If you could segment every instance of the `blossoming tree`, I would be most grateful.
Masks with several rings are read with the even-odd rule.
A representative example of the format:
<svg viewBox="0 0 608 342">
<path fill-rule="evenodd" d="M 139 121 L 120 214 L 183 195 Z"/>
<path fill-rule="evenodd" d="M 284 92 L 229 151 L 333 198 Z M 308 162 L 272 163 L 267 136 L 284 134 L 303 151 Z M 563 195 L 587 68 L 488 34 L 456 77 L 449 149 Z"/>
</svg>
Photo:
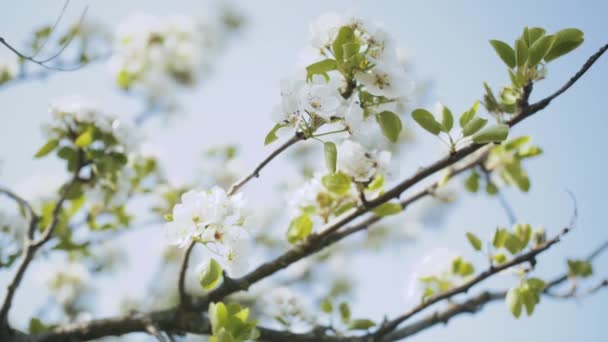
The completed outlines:
<svg viewBox="0 0 608 342">
<path fill-rule="evenodd" d="M 608 49 L 605 44 L 560 88 L 539 102 L 528 102 L 534 86 L 546 77 L 551 61 L 564 57 L 583 43 L 583 31 L 570 27 L 551 33 L 539 27 L 525 27 L 512 45 L 495 39 L 489 42 L 508 71 L 509 83 L 496 92 L 486 83 L 484 95 L 459 115 L 443 103 L 430 110 L 417 105 L 424 84 L 408 68 L 395 41 L 383 27 L 354 15 L 324 14 L 312 23 L 306 65 L 281 81 L 277 91 L 281 98 L 272 115 L 274 122 L 263 142 L 272 150 L 254 169 L 244 173 L 235 146 L 211 147 L 205 155 L 204 181 L 176 185 L 164 175 L 162 162 L 142 149 L 144 122 L 180 107 L 173 90 L 198 85 L 207 75 L 232 31 L 240 27 L 242 18 L 227 9 L 202 20 L 189 16 L 132 16 L 113 33 L 83 18 L 61 36 L 53 24 L 36 30 L 28 51 L 15 48 L 10 41 L 0 40 L 12 57 L 0 63 L 0 86 L 79 68 L 107 59 L 117 90 L 142 98 L 145 110 L 128 121 L 86 98 L 71 96 L 51 101 L 49 118 L 43 127 L 47 142 L 32 154 L 37 158 L 60 158 L 70 179 L 52 193 L 28 199 L 2 183 L 0 193 L 8 200 L 0 213 L 0 268 L 11 273 L 3 287 L 0 315 L 1 341 L 73 341 L 144 332 L 161 341 L 208 336 L 210 341 L 392 341 L 404 339 L 463 313 L 476 312 L 489 302 L 503 300 L 513 316 L 532 315 L 545 296 L 572 298 L 592 294 L 608 284 L 594 277 L 592 260 L 608 246 L 605 242 L 588 256 L 568 260 L 562 274 L 548 280 L 537 275 L 537 256 L 551 249 L 574 228 L 575 218 L 563 228 L 542 228 L 512 219 L 512 227 L 498 227 L 491 237 L 463 231 L 473 249 L 460 254 L 445 250 L 432 251 L 418 266 L 406 291 L 413 304 L 394 317 L 367 317 L 349 307 L 350 280 L 316 266 L 353 255 L 363 248 L 382 245 L 401 237 L 390 228 L 397 218 L 407 218 L 417 202 L 427 197 L 445 201 L 453 198 L 449 185 L 461 183 L 468 192 L 487 192 L 488 196 L 501 196 L 502 189 L 512 185 L 525 192 L 531 187 L 525 162 L 543 152 L 525 136 L 512 136 L 510 129 L 549 106 L 554 99 L 566 93 Z M 139 215 L 151 218 L 144 226 L 163 225 L 167 245 L 157 282 L 150 288 L 152 303 L 125 303 L 125 312 L 112 317 L 96 317 L 88 299 L 95 294 L 92 284 L 96 276 L 121 266 L 121 252 L 111 248 L 113 238 L 139 224 Z M 247 199 L 247 183 L 265 181 L 262 172 L 276 159 L 291 153 L 302 174 L 301 181 L 280 188 L 285 205 L 269 215 Z M 64 258 L 43 279 L 51 297 L 52 314 L 43 310 L 26 324 L 11 320 L 11 313 L 20 308 L 15 296 L 22 284 L 34 281 L 28 269 L 36 257 L 60 255 Z M 393 175 L 412 134 L 431 134 L 447 147 L 437 160 L 401 180 Z M 477 291 L 487 279 L 511 270 L 516 279 L 497 290 Z M 191 256 L 197 252 L 205 255 L 198 267 L 190 267 Z M 369 232 L 363 242 L 349 239 L 363 231 Z M 485 263 L 473 263 L 472 254 L 480 252 Z M 299 294 L 297 284 L 308 284 L 311 291 Z M 50 49 L 57 49 L 45 58 L 37 57 Z"/>
</svg>

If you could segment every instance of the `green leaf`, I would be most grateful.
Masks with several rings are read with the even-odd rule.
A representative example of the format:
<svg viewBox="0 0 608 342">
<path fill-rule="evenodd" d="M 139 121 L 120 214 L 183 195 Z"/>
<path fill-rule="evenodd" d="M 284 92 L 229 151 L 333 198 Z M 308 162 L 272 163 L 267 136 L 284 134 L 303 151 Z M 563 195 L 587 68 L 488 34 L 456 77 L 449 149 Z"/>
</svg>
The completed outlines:
<svg viewBox="0 0 608 342">
<path fill-rule="evenodd" d="M 78 147 L 82 148 L 87 147 L 92 144 L 94 137 L 94 128 L 93 126 L 89 126 L 83 133 L 79 135 L 75 141 L 75 145 Z"/>
<path fill-rule="evenodd" d="M 542 61 L 545 56 L 549 52 L 554 41 L 554 36 L 550 35 L 542 37 L 535 42 L 529 47 L 528 52 L 528 65 L 532 67 L 536 66 L 541 61 Z"/>
<path fill-rule="evenodd" d="M 526 280 L 526 284 L 533 290 L 537 292 L 545 291 L 544 290 L 547 284 L 542 279 L 538 278 L 529 278 Z"/>
<path fill-rule="evenodd" d="M 354 319 L 349 323 L 348 328 L 350 330 L 367 330 L 376 325 L 372 320 L 366 319 Z"/>
<path fill-rule="evenodd" d="M 202 288 L 207 291 L 211 290 L 218 285 L 222 278 L 222 268 L 219 264 L 215 259 L 211 258 L 208 263 L 199 276 L 199 282 Z"/>
<path fill-rule="evenodd" d="M 335 40 L 332 45 L 332 49 L 337 63 L 340 64 L 344 61 L 344 44 L 355 42 L 355 34 L 353 30 L 350 26 L 342 26 L 339 30 Z"/>
<path fill-rule="evenodd" d="M 387 216 L 394 215 L 402 211 L 402 205 L 396 202 L 387 202 L 378 206 L 372 210 L 375 214 L 382 217 Z"/>
<path fill-rule="evenodd" d="M 223 328 L 227 326 L 228 322 L 228 311 L 224 303 L 220 302 L 216 303 L 210 303 L 208 313 L 214 336 L 218 332 Z"/>
<path fill-rule="evenodd" d="M 48 141 L 43 145 L 43 146 L 39 148 L 35 155 L 35 158 L 40 158 L 47 155 L 53 151 L 58 145 L 60 140 L 56 139 L 52 139 Z"/>
<path fill-rule="evenodd" d="M 493 241 L 493 246 L 496 248 L 500 248 L 504 246 L 506 240 L 509 233 L 508 232 L 505 228 L 497 228 L 494 234 Z"/>
<path fill-rule="evenodd" d="M 498 253 L 492 256 L 493 260 L 498 264 L 501 264 L 505 262 L 506 261 L 506 257 L 504 253 Z"/>
<path fill-rule="evenodd" d="M 367 187 L 367 190 L 373 191 L 380 190 L 384 185 L 384 181 L 385 181 L 384 177 L 380 174 L 377 174 Z"/>
<path fill-rule="evenodd" d="M 326 299 L 322 301 L 320 306 L 322 311 L 329 314 L 330 313 L 333 311 L 333 307 L 332 302 L 328 299 Z"/>
<path fill-rule="evenodd" d="M 514 228 L 515 233 L 520 241 L 521 242 L 522 248 L 528 245 L 532 237 L 533 232 L 532 228 L 530 224 L 516 224 Z"/>
<path fill-rule="evenodd" d="M 468 240 L 472 246 L 476 251 L 480 251 L 482 248 L 482 243 L 480 239 L 472 233 L 467 231 L 466 236 Z"/>
<path fill-rule="evenodd" d="M 546 31 L 542 28 L 538 27 L 533 27 L 531 28 L 526 28 L 525 34 L 526 32 L 526 34 L 524 38 L 527 46 L 529 47 L 530 46 L 543 36 L 544 36 Z"/>
<path fill-rule="evenodd" d="M 477 192 L 479 188 L 479 182 L 480 176 L 480 174 L 474 171 L 466 178 L 465 183 L 465 189 L 473 193 Z"/>
<path fill-rule="evenodd" d="M 585 260 L 578 260 L 568 259 L 567 262 L 569 269 L 569 275 L 577 277 L 587 278 L 593 274 L 593 268 L 590 262 Z"/>
<path fill-rule="evenodd" d="M 36 318 L 32 318 L 29 323 L 29 325 L 28 330 L 30 334 L 35 334 L 43 332 L 49 329 L 50 327 L 43 323 L 41 319 Z"/>
<path fill-rule="evenodd" d="M 441 124 L 443 132 L 449 133 L 450 131 L 453 127 L 453 120 L 454 122 L 453 116 L 451 112 L 447 106 L 442 106 L 442 120 Z"/>
<path fill-rule="evenodd" d="M 348 324 L 350 320 L 351 316 L 351 312 L 348 303 L 344 302 L 343 302 L 339 304 L 339 310 L 341 319 L 344 324 Z"/>
<path fill-rule="evenodd" d="M 340 195 L 344 195 L 350 190 L 352 182 L 348 176 L 341 172 L 336 173 L 324 175 L 321 180 L 326 189 L 333 193 Z"/>
<path fill-rule="evenodd" d="M 503 61 L 509 68 L 513 68 L 516 66 L 514 50 L 507 43 L 497 40 L 490 40 L 490 43 L 493 47 L 496 52 Z"/>
<path fill-rule="evenodd" d="M 326 59 L 319 62 L 314 63 L 306 67 L 307 73 L 307 81 L 310 81 L 314 75 L 321 75 L 327 80 L 325 81 L 329 81 L 329 77 L 327 74 L 329 71 L 336 70 L 337 66 L 336 61 L 332 59 Z"/>
<path fill-rule="evenodd" d="M 521 39 L 517 39 L 515 45 L 515 50 L 517 66 L 522 67 L 526 62 L 528 58 L 528 47 L 525 42 Z"/>
<path fill-rule="evenodd" d="M 288 228 L 287 234 L 287 238 L 288 242 L 293 244 L 298 242 L 304 239 L 312 233 L 313 223 L 308 214 L 303 214 L 292 220 Z"/>
<path fill-rule="evenodd" d="M 325 162 L 328 169 L 331 173 L 335 173 L 336 171 L 337 155 L 337 150 L 336 145 L 332 142 L 325 142 L 324 145 Z"/>
<path fill-rule="evenodd" d="M 504 242 L 504 248 L 505 248 L 513 255 L 517 254 L 519 252 L 523 249 L 522 243 L 516 235 L 509 233 L 507 233 L 506 238 Z"/>
<path fill-rule="evenodd" d="M 521 314 L 522 304 L 522 300 L 520 290 L 519 288 L 512 288 L 507 292 L 506 299 L 506 303 L 509 309 L 513 315 L 514 317 L 519 318 Z"/>
<path fill-rule="evenodd" d="M 474 117 L 464 126 L 462 130 L 463 136 L 469 136 L 476 133 L 486 125 L 488 120 L 486 119 L 481 118 L 477 117 Z"/>
<path fill-rule="evenodd" d="M 528 316 L 530 316 L 533 314 L 536 303 L 537 303 L 535 293 L 529 289 L 527 288 L 521 288 L 520 291 L 520 295 L 522 304 L 525 309 Z"/>
<path fill-rule="evenodd" d="M 423 128 L 434 135 L 438 135 L 440 132 L 442 127 L 441 124 L 436 121 L 433 115 L 428 111 L 424 109 L 417 109 L 412 112 L 412 116 L 415 121 Z"/>
<path fill-rule="evenodd" d="M 574 28 L 569 28 L 558 31 L 554 35 L 555 39 L 553 45 L 544 58 L 546 62 L 551 61 L 568 53 L 572 51 L 578 47 L 583 43 L 584 39 L 584 35 L 582 31 L 578 29 Z"/>
<path fill-rule="evenodd" d="M 525 170 L 521 166 L 520 162 L 515 162 L 505 165 L 504 170 L 504 175 L 509 181 L 517 186 L 520 190 L 525 192 L 529 191 L 530 185 L 530 181 Z"/>
<path fill-rule="evenodd" d="M 270 144 L 278 139 L 278 137 L 276 134 L 277 131 L 281 128 L 285 126 L 286 124 L 283 123 L 279 123 L 274 126 L 266 136 L 265 138 L 264 145 L 266 145 Z"/>
<path fill-rule="evenodd" d="M 479 106 L 479 101 L 475 101 L 470 109 L 462 114 L 460 117 L 459 124 L 460 122 L 460 127 L 463 128 L 474 118 L 478 110 Z M 487 92 L 491 93 L 490 87 L 486 87 Z M 487 86 L 485 83 L 483 84 Z"/>
<path fill-rule="evenodd" d="M 480 131 L 473 136 L 473 142 L 479 144 L 483 144 L 493 142 L 499 142 L 503 141 L 507 138 L 509 131 L 509 126 L 505 124 L 499 124 L 486 128 Z"/>
<path fill-rule="evenodd" d="M 376 119 L 381 128 L 384 135 L 392 142 L 396 142 L 402 129 L 402 123 L 400 118 L 394 113 L 390 111 L 383 111 L 376 116 Z"/>
<path fill-rule="evenodd" d="M 504 143 L 503 145 L 506 150 L 513 150 L 521 147 L 526 144 L 530 141 L 530 137 L 528 136 L 522 136 L 520 137 L 514 138 Z"/>
<path fill-rule="evenodd" d="M 486 183 L 486 192 L 490 195 L 494 195 L 499 192 L 498 191 L 497 185 L 490 181 Z"/>
</svg>

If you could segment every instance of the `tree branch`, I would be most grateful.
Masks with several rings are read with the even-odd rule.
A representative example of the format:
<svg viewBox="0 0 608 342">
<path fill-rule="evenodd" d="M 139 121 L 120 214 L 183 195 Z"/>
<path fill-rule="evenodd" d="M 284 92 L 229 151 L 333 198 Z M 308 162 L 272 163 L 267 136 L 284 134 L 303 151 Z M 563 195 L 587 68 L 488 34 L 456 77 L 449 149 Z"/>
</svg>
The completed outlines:
<svg viewBox="0 0 608 342">
<path fill-rule="evenodd" d="M 294 144 L 301 140 L 304 140 L 305 138 L 303 134 L 298 131 L 295 135 L 267 156 L 252 172 L 231 186 L 228 192 L 228 195 L 232 195 L 236 193 L 243 186 L 253 178 L 258 177 L 261 170 L 277 156 L 285 150 Z"/>
<path fill-rule="evenodd" d="M 191 241 L 187 248 L 185 252 L 181 263 L 178 281 L 178 289 L 180 301 L 180 305 L 183 306 L 187 305 L 190 303 L 188 295 L 185 288 L 185 280 L 187 272 L 189 261 L 190 256 L 195 245 L 196 245 L 196 241 Z"/>
</svg>

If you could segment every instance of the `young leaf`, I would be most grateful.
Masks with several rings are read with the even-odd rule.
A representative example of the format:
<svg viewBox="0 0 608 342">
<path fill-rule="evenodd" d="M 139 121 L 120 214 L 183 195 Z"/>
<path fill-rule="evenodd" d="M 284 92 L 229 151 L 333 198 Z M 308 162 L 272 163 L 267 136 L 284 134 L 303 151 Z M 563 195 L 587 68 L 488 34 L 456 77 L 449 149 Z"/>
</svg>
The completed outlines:
<svg viewBox="0 0 608 342">
<path fill-rule="evenodd" d="M 528 47 L 535 43 L 536 41 L 544 35 L 546 31 L 542 28 L 538 27 L 534 27 L 530 28 L 525 28 L 527 29 L 526 31 L 527 35 L 525 36 L 526 44 Z"/>
<path fill-rule="evenodd" d="M 471 120 L 464 126 L 462 130 L 463 136 L 469 136 L 476 133 L 486 125 L 488 120 L 482 118 L 476 117 Z"/>
<path fill-rule="evenodd" d="M 515 45 L 515 50 L 517 66 L 522 67 L 526 62 L 528 58 L 528 47 L 525 42 L 521 39 L 517 39 Z"/>
<path fill-rule="evenodd" d="M 551 61 L 568 53 L 572 51 L 582 44 L 584 40 L 584 35 L 582 31 L 578 29 L 574 28 L 568 28 L 559 31 L 554 34 L 555 39 L 553 45 L 544 58 L 546 62 Z"/>
<path fill-rule="evenodd" d="M 399 203 L 391 202 L 387 202 L 380 205 L 372 210 L 376 215 L 381 216 L 387 216 L 394 215 L 402 211 L 402 207 Z"/>
<path fill-rule="evenodd" d="M 451 112 L 447 106 L 442 106 L 442 120 L 441 124 L 443 132 L 449 133 L 450 131 L 453 127 L 453 116 Z"/>
<path fill-rule="evenodd" d="M 321 310 L 326 313 L 331 313 L 333 310 L 333 306 L 330 300 L 328 299 L 326 299 L 321 302 Z"/>
<path fill-rule="evenodd" d="M 338 65 L 342 64 L 344 59 L 344 52 L 343 48 L 344 44 L 350 43 L 355 41 L 355 34 L 352 28 L 348 26 L 342 26 L 339 30 L 335 40 L 332 45 L 332 49 Z"/>
<path fill-rule="evenodd" d="M 331 173 L 335 173 L 336 171 L 337 155 L 337 150 L 336 145 L 332 142 L 325 142 L 324 145 L 325 162 L 328 169 Z"/>
<path fill-rule="evenodd" d="M 506 303 L 509 309 L 514 316 L 514 317 L 519 318 L 521 314 L 522 304 L 521 294 L 519 288 L 512 288 L 507 292 L 506 299 Z"/>
<path fill-rule="evenodd" d="M 287 235 L 288 242 L 293 244 L 298 242 L 306 238 L 312 231 L 313 226 L 313 222 L 307 214 L 304 214 L 292 220 L 288 228 Z"/>
<path fill-rule="evenodd" d="M 412 112 L 412 116 L 415 121 L 423 128 L 434 135 L 438 135 L 440 132 L 442 127 L 441 124 L 436 121 L 433 115 L 428 111 L 424 109 L 417 109 Z"/>
<path fill-rule="evenodd" d="M 306 67 L 307 73 L 307 81 L 310 81 L 314 75 L 322 75 L 326 81 L 329 81 L 329 77 L 327 74 L 328 72 L 337 69 L 336 61 L 332 59 L 326 59 L 321 61 L 314 63 Z"/>
<path fill-rule="evenodd" d="M 383 111 L 376 116 L 376 119 L 380 126 L 384 135 L 392 142 L 396 142 L 402 129 L 402 123 L 399 117 L 394 113 L 390 111 Z"/>
<path fill-rule="evenodd" d="M 545 56 L 549 51 L 554 41 L 554 36 L 548 35 L 549 36 L 544 36 L 539 39 L 529 47 L 528 52 L 528 65 L 532 67 L 536 66 Z"/>
<path fill-rule="evenodd" d="M 35 153 L 35 158 L 40 158 L 52 152 L 58 145 L 60 141 L 56 139 L 52 139 L 48 141 Z"/>
<path fill-rule="evenodd" d="M 278 137 L 276 134 L 277 131 L 281 128 L 285 126 L 285 124 L 281 123 L 279 123 L 274 126 L 266 136 L 265 138 L 264 145 L 266 145 L 270 144 L 278 139 Z"/>
<path fill-rule="evenodd" d="M 503 141 L 507 138 L 509 130 L 509 126 L 504 124 L 498 124 L 487 128 L 477 133 L 473 137 L 473 142 L 479 144 L 483 144 L 491 142 L 499 142 Z"/>
<path fill-rule="evenodd" d="M 336 172 L 338 173 L 329 174 L 322 177 L 322 183 L 325 187 L 325 188 L 331 192 L 339 195 L 343 195 L 347 193 L 350 189 L 352 184 L 351 180 L 348 176 L 341 172 Z"/>
<path fill-rule="evenodd" d="M 374 322 L 368 319 L 354 319 L 349 323 L 348 328 L 350 330 L 367 330 L 376 325 Z"/>
<path fill-rule="evenodd" d="M 494 234 L 493 241 L 493 245 L 495 248 L 499 248 L 504 246 L 506 240 L 509 233 L 508 232 L 505 228 L 497 228 Z"/>
<path fill-rule="evenodd" d="M 82 148 L 87 147 L 92 144 L 94 136 L 94 129 L 91 125 L 83 133 L 79 135 L 75 141 L 75 145 L 78 147 Z"/>
<path fill-rule="evenodd" d="M 467 231 L 466 236 L 468 240 L 472 246 L 476 251 L 480 251 L 482 248 L 482 243 L 480 239 L 472 233 Z"/>
<path fill-rule="evenodd" d="M 509 45 L 504 42 L 497 40 L 490 40 L 490 44 L 492 45 L 496 52 L 503 61 L 509 68 L 513 68 L 516 66 L 515 55 L 514 50 Z"/>
<path fill-rule="evenodd" d="M 201 286 L 204 290 L 208 291 L 216 287 L 219 283 L 222 278 L 222 269 L 218 262 L 215 259 L 211 258 L 206 266 L 202 272 L 199 276 L 199 282 Z"/>
<path fill-rule="evenodd" d="M 459 121 L 461 129 L 462 128 L 464 128 L 475 116 L 479 107 L 479 101 L 475 101 L 471 108 L 467 111 L 462 114 Z M 488 93 L 492 94 L 492 93 L 489 87 L 484 82 L 484 86 L 485 86 Z"/>
<path fill-rule="evenodd" d="M 480 175 L 476 172 L 474 171 L 466 178 L 465 183 L 465 189 L 473 193 L 477 192 L 479 188 L 479 181 Z"/>
<path fill-rule="evenodd" d="M 348 303 L 344 302 L 343 302 L 339 304 L 339 310 L 341 319 L 343 323 L 348 324 L 350 320 L 351 316 L 351 312 Z"/>
</svg>

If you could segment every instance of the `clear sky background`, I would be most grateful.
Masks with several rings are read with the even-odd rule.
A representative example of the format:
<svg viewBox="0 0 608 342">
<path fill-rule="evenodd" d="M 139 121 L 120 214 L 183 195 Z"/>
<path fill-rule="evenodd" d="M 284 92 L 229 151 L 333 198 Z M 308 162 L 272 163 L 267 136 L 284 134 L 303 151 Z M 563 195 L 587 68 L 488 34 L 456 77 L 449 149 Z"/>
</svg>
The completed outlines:
<svg viewBox="0 0 608 342">
<path fill-rule="evenodd" d="M 266 153 L 262 143 L 264 135 L 271 126 L 270 111 L 279 98 L 278 81 L 292 70 L 308 38 L 308 24 L 324 11 L 354 9 L 357 13 L 383 23 L 413 60 L 418 74 L 433 80 L 432 102 L 441 100 L 456 112 L 461 112 L 482 95 L 482 82 L 486 81 L 496 89 L 508 82 L 507 71 L 488 43 L 489 39 L 513 40 L 525 26 L 542 26 L 551 32 L 565 27 L 577 27 L 585 32 L 585 44 L 573 53 L 550 64 L 548 79 L 535 87 L 532 101 L 558 89 L 601 45 L 608 43 L 608 1 L 523 1 L 278 1 L 234 1 L 249 20 L 244 33 L 231 42 L 217 64 L 214 75 L 199 88 L 183 95 L 184 117 L 167 125 L 157 120 L 146 127 L 148 138 L 165 149 L 171 175 L 177 179 L 188 179 L 197 171 L 199 152 L 211 144 L 239 142 L 245 161 L 251 166 Z M 608 186 L 606 154 L 608 123 L 605 101 L 608 87 L 608 59 L 606 55 L 571 89 L 540 114 L 517 126 L 512 134 L 529 134 L 545 151 L 544 155 L 528 164 L 533 187 L 527 195 L 509 189 L 506 194 L 521 221 L 545 225 L 551 234 L 568 223 L 573 207 L 565 189 L 573 192 L 578 202 L 579 216 L 576 230 L 550 252 L 540 258 L 541 275 L 554 275 L 564 270 L 566 257 L 584 256 L 608 237 L 605 215 Z M 31 157 L 43 140 L 39 124 L 48 118 L 48 102 L 55 97 L 77 93 L 93 97 L 107 109 L 117 112 L 137 112 L 139 103 L 116 92 L 105 65 L 99 64 L 74 73 L 57 74 L 43 82 L 24 83 L 0 89 L 0 184 L 16 185 L 36 174 L 61 174 L 63 165 L 50 161 L 35 161 Z M 532 318 L 513 319 L 502 302 L 490 305 L 474 319 L 462 316 L 416 337 L 418 341 L 587 341 L 605 341 L 608 310 L 608 290 L 584 300 L 562 302 L 545 298 Z M 402 292 L 408 268 L 428 249 L 445 246 L 469 252 L 463 233 L 469 229 L 489 236 L 497 224 L 507 224 L 506 219 L 497 202 L 484 196 L 464 196 L 459 204 L 450 211 L 441 228 L 427 231 L 418 243 L 404 246 L 397 261 L 389 266 L 375 264 L 369 275 L 376 280 L 364 285 L 354 309 L 375 317 L 404 310 Z M 4 1 L 0 17 L 0 35 L 12 42 L 22 41 L 34 26 L 53 20 L 64 0 Z M 198 1 L 90 1 L 89 15 L 112 28 L 133 11 L 159 14 L 204 13 L 205 6 Z M 150 253 L 160 250 L 163 243 L 152 235 L 140 235 L 127 240 L 143 275 L 154 269 L 145 262 Z M 406 168 L 413 170 L 438 158 L 440 151 L 430 139 L 433 148 L 421 143 Z M 286 161 L 279 161 L 263 174 L 262 180 L 282 177 Z M 599 276 L 608 277 L 608 256 L 603 256 L 596 265 Z M 260 201 L 271 201 L 263 196 L 262 185 L 257 182 L 247 189 Z M 76 19 L 86 2 L 74 0 L 67 15 Z M 514 284 L 513 278 L 503 277 L 490 284 L 504 287 Z M 26 306 L 14 315 L 23 319 L 29 312 Z M 24 296 L 28 291 L 20 291 L 17 300 L 29 303 Z M 138 292 L 126 286 L 124 291 Z"/>
</svg>

